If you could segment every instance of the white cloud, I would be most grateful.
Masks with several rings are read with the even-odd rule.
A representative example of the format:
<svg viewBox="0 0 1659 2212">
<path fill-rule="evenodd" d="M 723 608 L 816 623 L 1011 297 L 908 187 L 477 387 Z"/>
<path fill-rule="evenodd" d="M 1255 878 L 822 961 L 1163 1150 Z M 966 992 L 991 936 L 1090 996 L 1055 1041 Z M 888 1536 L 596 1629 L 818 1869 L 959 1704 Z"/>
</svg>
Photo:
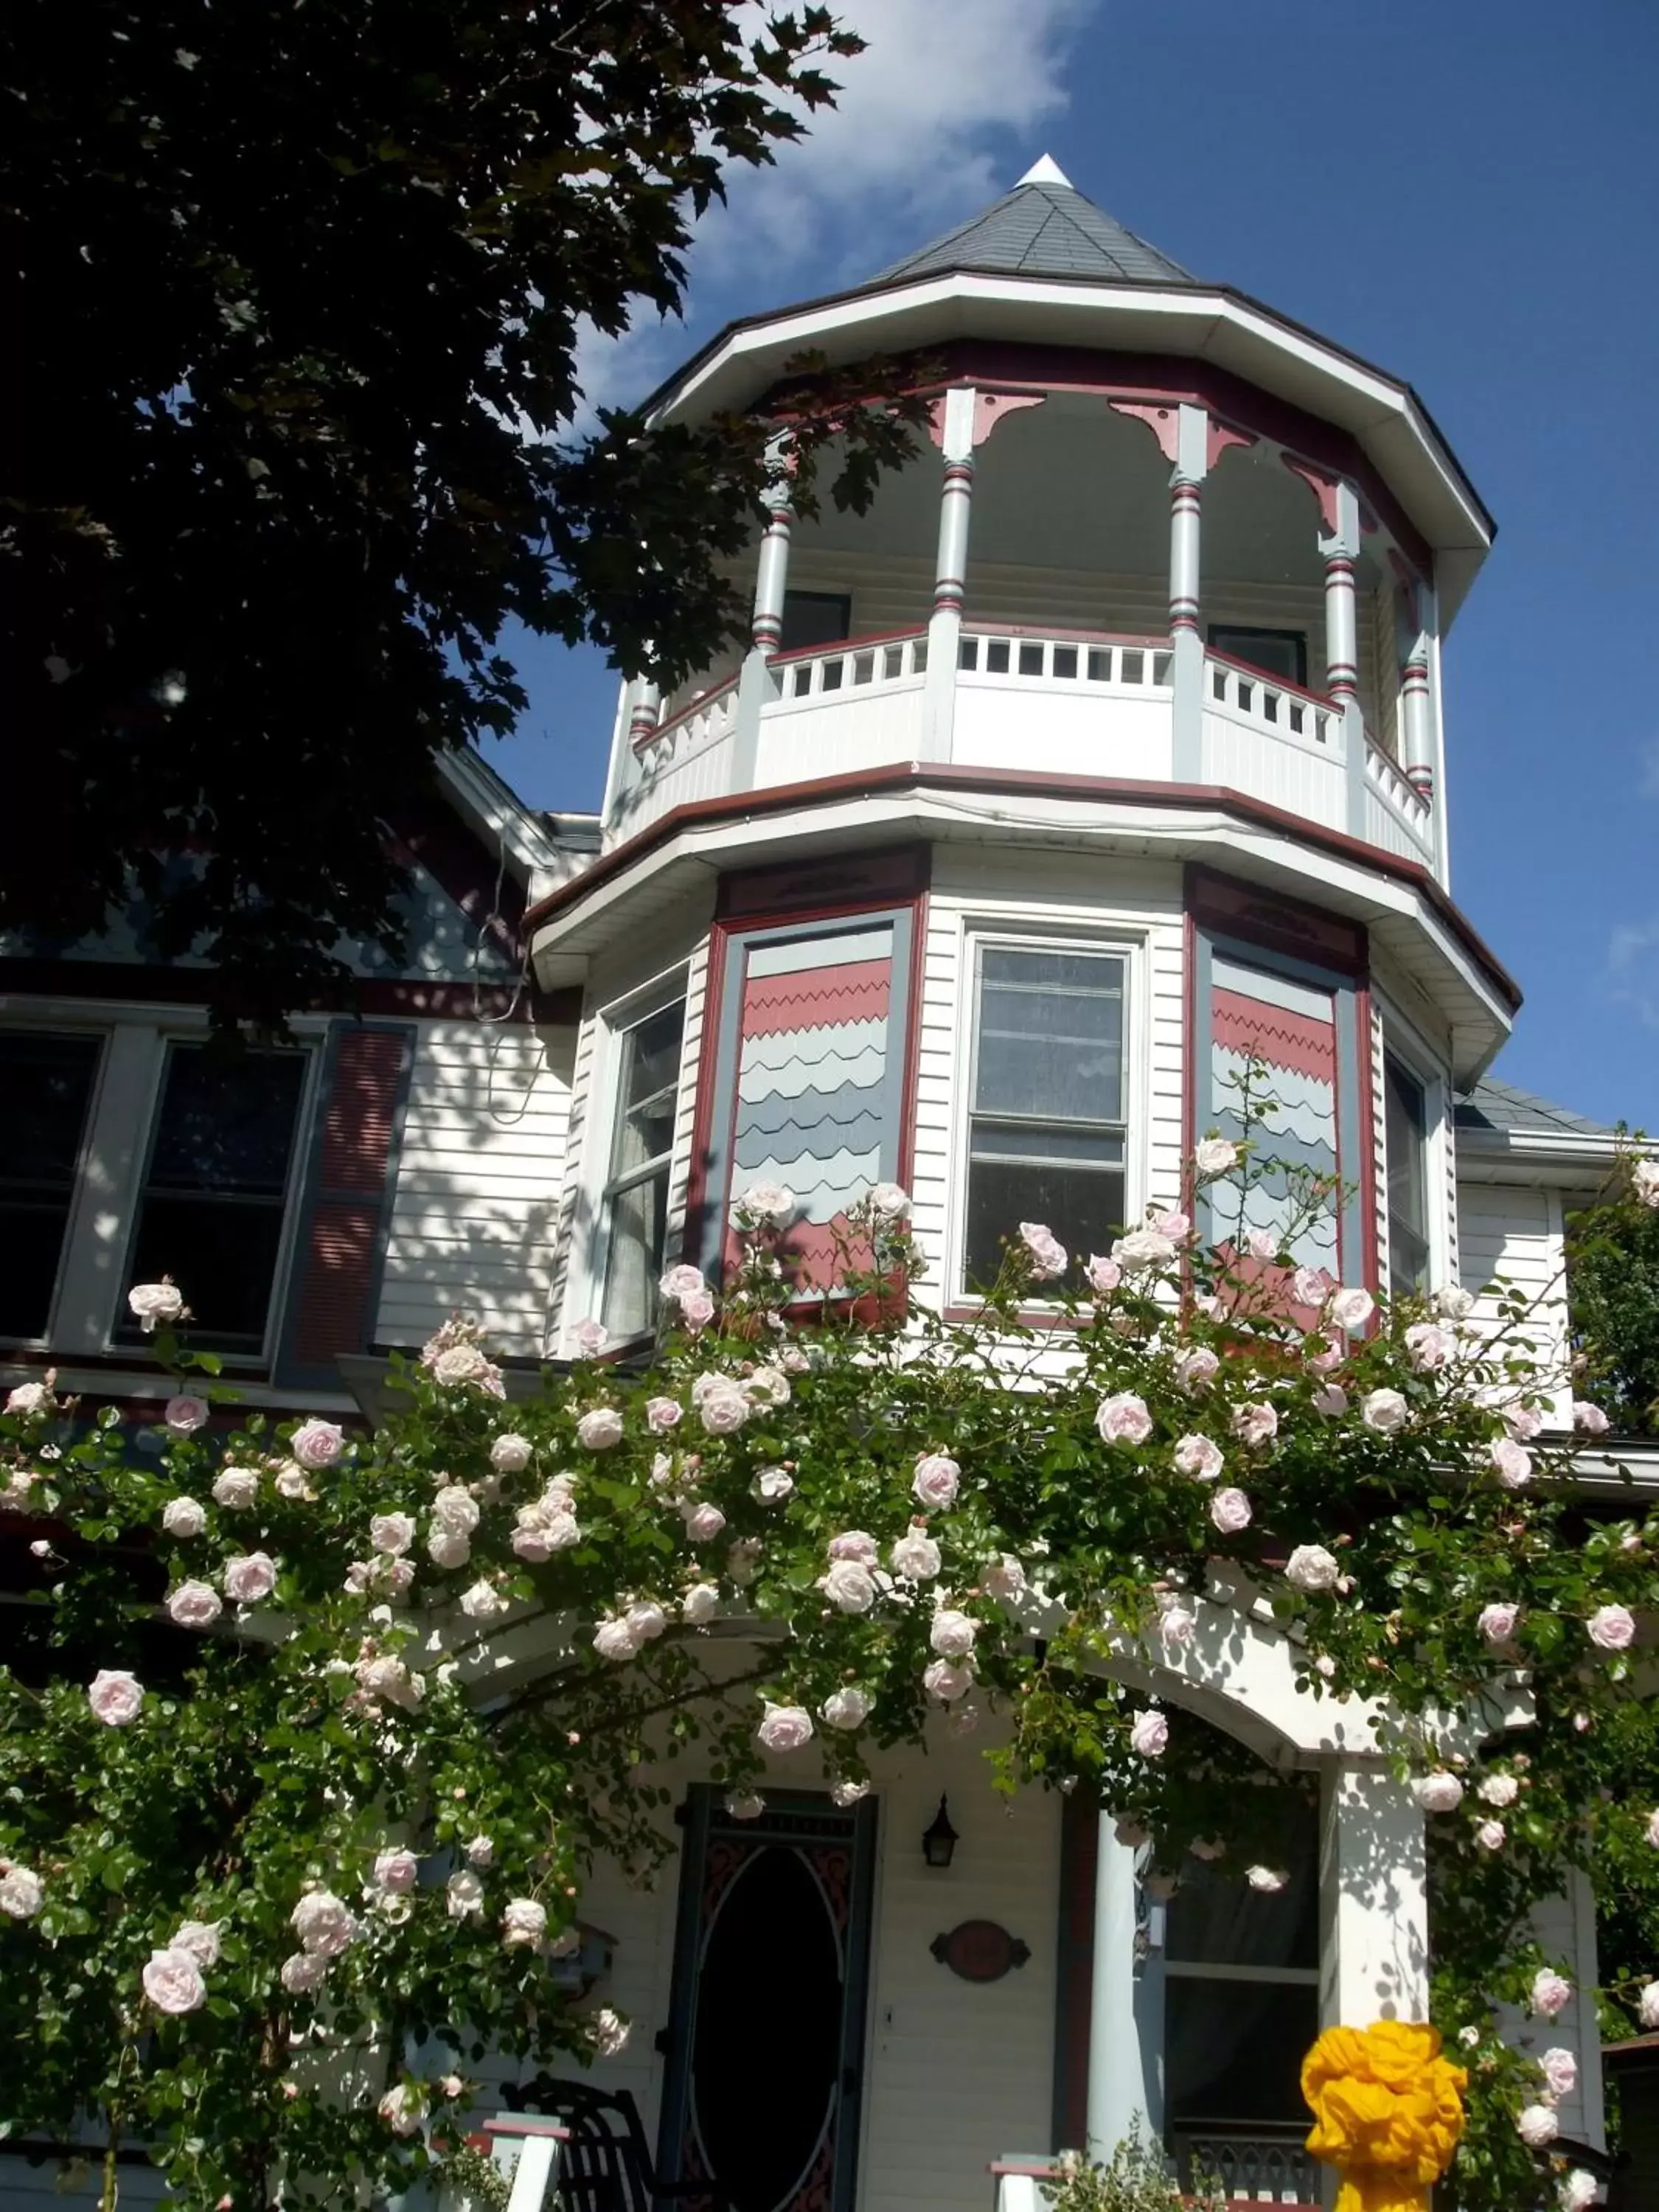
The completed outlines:
<svg viewBox="0 0 1659 2212">
<path fill-rule="evenodd" d="M 1649 739 L 1639 751 L 1640 770 L 1639 791 L 1642 797 L 1659 799 L 1659 738 Z"/>
<path fill-rule="evenodd" d="M 1616 924 L 1609 937 L 1605 965 L 1605 981 L 1608 997 L 1615 1003 L 1630 1009 L 1644 1024 L 1659 1029 L 1659 920 L 1643 923 Z"/>
</svg>

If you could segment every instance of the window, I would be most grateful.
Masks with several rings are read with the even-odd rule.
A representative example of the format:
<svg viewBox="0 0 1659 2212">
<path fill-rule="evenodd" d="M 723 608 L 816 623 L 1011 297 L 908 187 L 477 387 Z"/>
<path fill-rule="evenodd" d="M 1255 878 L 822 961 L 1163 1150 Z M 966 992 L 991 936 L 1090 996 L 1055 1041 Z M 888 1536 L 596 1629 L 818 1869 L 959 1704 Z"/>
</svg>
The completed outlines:
<svg viewBox="0 0 1659 2212">
<path fill-rule="evenodd" d="M 100 1048 L 97 1039 L 15 1032 L 0 1036 L 0 1237 L 3 1237 L 7 1264 L 0 1275 L 0 1337 L 30 1340 L 47 1334 Z"/>
<path fill-rule="evenodd" d="M 1385 1056 L 1386 1122 L 1385 1132 L 1389 1216 L 1389 1268 L 1391 1289 L 1396 1293 L 1423 1291 L 1428 1285 L 1431 1258 L 1428 1197 L 1428 1101 L 1425 1084 L 1392 1054 Z"/>
<path fill-rule="evenodd" d="M 185 1288 L 192 1311 L 192 1340 L 223 1351 L 258 1357 L 264 1348 L 283 1234 L 285 1204 L 307 1071 L 304 1052 L 252 1051 L 233 1055 L 207 1046 L 175 1042 L 168 1047 L 161 1097 L 130 1254 L 127 1285 L 170 1275 Z M 138 1333 L 122 1301 L 117 1337 L 131 1341 Z"/>
<path fill-rule="evenodd" d="M 786 591 L 781 618 L 780 650 L 784 653 L 838 642 L 850 635 L 851 596 L 817 592 Z"/>
<path fill-rule="evenodd" d="M 1004 1241 L 1016 1235 L 1021 1220 L 1047 1222 L 1073 1252 L 1103 1251 L 1122 1226 L 1125 1208 L 1124 1006 L 1127 961 L 1123 953 L 982 942 L 977 948 L 963 1277 L 969 1288 L 986 1288 L 1000 1271 Z"/>
<path fill-rule="evenodd" d="M 1270 677 L 1305 689 L 1307 682 L 1307 649 L 1305 635 L 1301 632 L 1212 623 L 1209 629 L 1209 644 L 1213 650 Z"/>
<path fill-rule="evenodd" d="M 604 1209 L 608 1240 L 601 1318 L 614 1339 L 623 1340 L 645 1333 L 654 1324 L 666 1232 L 670 1167 L 685 1003 L 678 999 L 623 1030 L 619 1040 L 620 1061 L 615 1127 Z"/>
</svg>

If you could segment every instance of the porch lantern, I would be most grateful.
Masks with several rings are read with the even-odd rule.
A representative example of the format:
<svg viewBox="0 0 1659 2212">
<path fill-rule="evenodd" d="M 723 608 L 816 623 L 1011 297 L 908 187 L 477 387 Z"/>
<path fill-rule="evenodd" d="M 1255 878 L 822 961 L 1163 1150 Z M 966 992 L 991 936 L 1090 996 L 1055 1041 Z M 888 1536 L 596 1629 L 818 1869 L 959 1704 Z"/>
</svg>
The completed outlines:
<svg viewBox="0 0 1659 2212">
<path fill-rule="evenodd" d="M 926 1863 L 931 1868 L 947 1869 L 952 1863 L 958 1834 L 949 1820 L 946 1796 L 942 1795 L 934 1820 L 923 1834 L 922 1844 Z"/>
</svg>

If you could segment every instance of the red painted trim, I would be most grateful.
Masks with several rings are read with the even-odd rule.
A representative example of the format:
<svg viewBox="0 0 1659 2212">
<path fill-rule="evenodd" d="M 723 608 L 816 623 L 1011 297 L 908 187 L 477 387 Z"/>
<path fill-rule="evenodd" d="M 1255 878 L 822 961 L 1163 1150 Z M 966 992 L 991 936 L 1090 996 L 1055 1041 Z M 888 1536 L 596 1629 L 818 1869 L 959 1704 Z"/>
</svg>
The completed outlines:
<svg viewBox="0 0 1659 2212">
<path fill-rule="evenodd" d="M 1303 900 L 1228 875 L 1196 862 L 1188 866 L 1186 901 L 1199 922 L 1219 932 L 1333 969 L 1358 980 L 1366 972 L 1367 939 L 1363 927 Z"/>
<path fill-rule="evenodd" d="M 1222 664 L 1255 684 L 1298 698 L 1328 714 L 1340 717 L 1342 708 L 1334 699 L 1273 674 L 1237 657 L 1222 652 L 1206 643 L 1205 649 L 1206 659 Z"/>
<path fill-rule="evenodd" d="M 912 914 L 912 940 L 902 1073 L 900 1136 L 897 1159 L 897 1181 L 914 1200 L 912 1186 L 918 1101 L 921 1031 L 926 945 L 930 914 L 931 890 L 926 878 L 915 894 Z M 924 857 L 931 863 L 931 848 L 927 848 Z"/>
<path fill-rule="evenodd" d="M 782 666 L 820 658 L 831 659 L 881 645 L 921 639 L 927 635 L 927 625 L 885 632 L 865 634 L 824 644 L 796 647 L 768 656 L 769 665 Z"/>
<path fill-rule="evenodd" d="M 543 900 L 526 916 L 527 924 L 537 927 L 581 902 L 596 886 L 609 881 L 686 829 L 733 819 L 748 819 L 850 799 L 933 789 L 996 794 L 1084 799 L 1117 805 L 1224 812 L 1417 889 L 1448 926 L 1512 1013 L 1522 1003 L 1518 987 L 1425 866 L 1228 787 L 1053 774 L 1048 772 L 906 763 L 694 801 L 672 809 Z"/>
<path fill-rule="evenodd" d="M 358 980 L 345 999 L 325 999 L 316 994 L 289 1012 L 430 1019 L 471 1019 L 477 1016 L 521 1024 L 573 1024 L 580 1018 L 580 992 L 539 992 L 526 987 L 434 982 L 369 978 Z M 210 997 L 215 970 L 45 958 L 0 958 L 0 1000 L 9 996 L 47 996 L 187 1007 L 204 1006 Z"/>
<path fill-rule="evenodd" d="M 963 616 L 963 635 L 1039 640 L 1048 641 L 1111 645 L 1152 650 L 1170 650 L 1173 640 L 1166 634 L 1156 635 L 1116 633 L 1041 625 L 1009 623 Z"/>
<path fill-rule="evenodd" d="M 1212 1041 L 1320 1082 L 1334 1085 L 1337 1073 L 1334 1015 L 1319 1021 L 1260 1000 L 1248 998 L 1223 987 L 1213 988 L 1211 1016 Z"/>
<path fill-rule="evenodd" d="M 691 716 L 702 711 L 724 695 L 736 689 L 740 676 L 733 674 L 700 695 L 667 720 L 647 726 L 638 735 L 630 734 L 630 741 L 635 754 L 642 754 Z"/>
<path fill-rule="evenodd" d="M 679 1258 L 702 1255 L 707 1199 L 707 1175 L 719 1036 L 732 926 L 718 919 L 711 925 L 696 1085 L 691 1158 L 688 1176 L 686 1206 Z"/>
<path fill-rule="evenodd" d="M 1374 1294 L 1381 1290 L 1378 1217 L 1381 1197 L 1377 1186 L 1375 1141 L 1374 1086 L 1376 1051 L 1370 985 L 1368 974 L 1356 986 L 1354 999 L 1360 1061 L 1360 1075 L 1358 1134 L 1363 1175 L 1360 1212 L 1362 1281 Z"/>
<path fill-rule="evenodd" d="M 745 980 L 742 1030 L 744 1036 L 793 1032 L 807 1028 L 886 1018 L 889 1010 L 891 974 L 891 957 L 823 966 Z"/>
</svg>

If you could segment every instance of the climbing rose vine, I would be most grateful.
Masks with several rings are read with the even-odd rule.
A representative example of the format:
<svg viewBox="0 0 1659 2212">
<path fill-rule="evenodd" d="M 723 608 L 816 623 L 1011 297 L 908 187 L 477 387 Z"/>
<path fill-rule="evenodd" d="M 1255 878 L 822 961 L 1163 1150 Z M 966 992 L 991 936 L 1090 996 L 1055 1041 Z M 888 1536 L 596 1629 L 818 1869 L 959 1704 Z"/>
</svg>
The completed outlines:
<svg viewBox="0 0 1659 2212">
<path fill-rule="evenodd" d="M 1522 2059 L 1498 2039 L 1500 2002 L 1551 2017 L 1565 2000 L 1523 1921 L 1576 1863 L 1659 1852 L 1634 1651 L 1659 1603 L 1653 1522 L 1577 1498 L 1516 1303 L 1478 1327 L 1462 1292 L 1382 1308 L 1242 1224 L 1250 1146 L 1209 1137 L 1194 1161 L 1191 1210 L 1240 1224 L 1237 1242 L 1201 1249 L 1188 1212 L 1158 1212 L 1099 1255 L 1067 1252 L 1064 1224 L 1024 1224 L 978 1317 L 947 1325 L 905 1290 L 919 1271 L 902 1193 L 884 1185 L 854 1218 L 834 1297 L 792 1290 L 787 1191 L 753 1194 L 736 1227 L 742 1258 L 721 1287 L 678 1265 L 663 1279 L 665 1329 L 647 1364 L 614 1364 L 595 1326 L 573 1368 L 512 1399 L 478 1330 L 458 1319 L 392 1376 L 392 1411 L 371 1434 L 320 1418 L 275 1425 L 222 1394 L 171 1283 L 133 1295 L 174 1391 L 158 1419 L 77 1409 L 46 1382 L 17 1389 L 1 1420 L 0 1505 L 29 1602 L 9 1610 L 0 1712 L 0 2033 L 31 2061 L 4 2069 L 0 2121 L 46 2142 L 147 2142 L 187 2205 L 335 2203 L 342 2185 L 398 2190 L 457 2141 L 487 2051 L 536 2071 L 620 2049 L 629 2027 L 577 1971 L 584 1881 L 601 1855 L 647 1882 L 669 1853 L 691 1753 L 742 1818 L 779 1782 L 864 1795 L 873 1752 L 942 1729 L 981 1732 L 1000 1785 L 1085 1791 L 1146 1855 L 1154 1894 L 1204 1858 L 1270 1896 L 1285 1887 L 1285 1800 L 1243 1747 L 1110 1674 L 1193 1663 L 1238 1608 L 1272 1613 L 1314 1696 L 1386 1700 L 1430 1830 L 1436 1921 L 1435 2022 L 1470 2074 L 1471 2121 L 1448 2197 L 1466 2212 L 1510 2212 L 1553 2190 L 1550 2128 L 1571 2061 Z M 1613 1998 L 1659 2014 L 1647 1974 Z M 1492 1717 L 1483 1744 L 1452 1718 L 1477 1706 Z"/>
</svg>

